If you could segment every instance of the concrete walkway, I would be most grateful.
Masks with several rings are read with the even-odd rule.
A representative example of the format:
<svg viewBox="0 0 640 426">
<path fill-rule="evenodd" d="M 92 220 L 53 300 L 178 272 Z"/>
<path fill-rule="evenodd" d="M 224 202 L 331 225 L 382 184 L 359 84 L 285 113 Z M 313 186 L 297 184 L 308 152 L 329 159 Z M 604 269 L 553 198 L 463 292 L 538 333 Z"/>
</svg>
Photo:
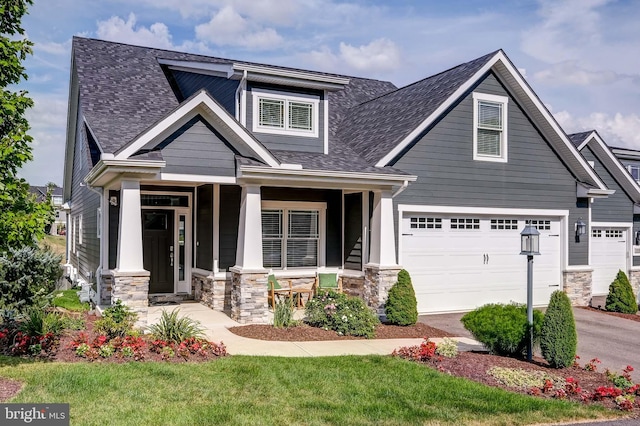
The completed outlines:
<svg viewBox="0 0 640 426">
<path fill-rule="evenodd" d="M 351 340 L 294 342 L 270 341 L 252 339 L 239 336 L 230 332 L 227 328 L 242 325 L 229 318 L 226 314 L 218 312 L 198 303 L 183 303 L 179 305 L 155 306 L 148 308 L 148 324 L 156 323 L 159 319 L 163 310 L 170 312 L 175 309 L 179 309 L 179 316 L 187 316 L 200 322 L 205 329 L 206 335 L 211 341 L 224 343 L 229 354 L 236 355 L 252 355 L 298 357 L 357 355 L 387 355 L 392 353 L 394 349 L 404 346 L 418 345 L 424 340 L 420 338 L 396 339 L 373 339 Z M 453 338 L 458 341 L 460 350 L 481 349 L 478 343 L 467 337 Z M 302 311 L 296 311 L 297 316 L 301 316 Z M 437 343 L 443 339 L 433 339 Z"/>
</svg>

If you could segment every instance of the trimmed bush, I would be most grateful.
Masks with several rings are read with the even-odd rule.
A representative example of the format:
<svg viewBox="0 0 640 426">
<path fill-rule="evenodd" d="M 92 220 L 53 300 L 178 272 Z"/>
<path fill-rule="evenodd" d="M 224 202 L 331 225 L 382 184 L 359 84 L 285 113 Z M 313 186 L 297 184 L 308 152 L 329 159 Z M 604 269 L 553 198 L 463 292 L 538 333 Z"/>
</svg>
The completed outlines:
<svg viewBox="0 0 640 426">
<path fill-rule="evenodd" d="M 488 304 L 466 314 L 460 319 L 466 329 L 493 354 L 512 356 L 523 356 L 526 352 L 528 341 L 528 325 L 526 309 L 526 305 L 511 303 L 513 304 Z M 539 342 L 540 331 L 544 316 L 542 312 L 534 310 L 534 324 L 533 328 L 534 346 Z"/>
<path fill-rule="evenodd" d="M 43 307 L 48 301 L 48 297 L 53 291 L 58 280 L 62 274 L 62 270 L 60 266 L 61 256 L 48 250 L 35 247 L 28 247 L 20 249 L 11 249 L 6 253 L 0 255 L 0 302 L 0 309 L 17 310 L 25 313 L 31 306 Z"/>
<path fill-rule="evenodd" d="M 305 309 L 305 322 L 312 326 L 334 331 L 341 335 L 363 336 L 369 338 L 374 338 L 375 328 L 379 321 L 375 313 L 365 305 L 364 301 L 357 297 L 352 297 L 329 290 L 330 291 L 320 293 L 307 303 Z"/>
<path fill-rule="evenodd" d="M 609 287 L 609 292 L 607 297 L 605 306 L 607 311 L 631 314 L 635 314 L 638 310 L 638 304 L 635 297 L 630 283 L 626 275 L 623 271 L 619 270 L 615 279 Z"/>
<path fill-rule="evenodd" d="M 105 309 L 101 318 L 95 321 L 94 328 L 96 332 L 105 334 L 111 339 L 117 337 L 124 337 L 132 330 L 136 320 L 137 320 L 137 314 L 119 300 L 117 300 L 115 304 Z"/>
<path fill-rule="evenodd" d="M 577 348 L 577 336 L 574 317 L 571 307 L 571 303 L 567 295 L 561 291 L 556 291 L 551 294 L 550 302 L 544 316 L 541 330 L 540 345 L 542 355 L 552 368 L 563 368 L 570 365 L 574 362 Z"/>
<path fill-rule="evenodd" d="M 414 290 L 409 273 L 403 269 L 398 274 L 397 282 L 393 285 L 389 291 L 388 298 L 385 307 L 385 311 L 388 323 L 404 326 L 413 325 L 417 322 L 418 317 L 417 306 L 417 302 Z"/>
</svg>

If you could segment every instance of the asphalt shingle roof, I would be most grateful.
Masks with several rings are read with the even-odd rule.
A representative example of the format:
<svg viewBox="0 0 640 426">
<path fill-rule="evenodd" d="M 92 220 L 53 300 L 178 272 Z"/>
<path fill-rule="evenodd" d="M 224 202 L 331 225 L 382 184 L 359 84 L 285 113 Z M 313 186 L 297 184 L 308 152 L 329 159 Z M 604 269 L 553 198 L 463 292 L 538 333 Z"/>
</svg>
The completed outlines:
<svg viewBox="0 0 640 426">
<path fill-rule="evenodd" d="M 585 141 L 586 138 L 592 133 L 593 133 L 593 130 L 592 130 L 584 132 L 576 133 L 568 135 L 569 139 L 576 148 Z"/>
<path fill-rule="evenodd" d="M 357 153 L 373 165 L 388 153 L 454 93 L 461 85 L 467 81 L 495 55 L 497 51 L 476 59 L 363 103 L 351 109 L 346 117 L 342 120 L 337 135 L 341 142 L 347 144 Z"/>
</svg>

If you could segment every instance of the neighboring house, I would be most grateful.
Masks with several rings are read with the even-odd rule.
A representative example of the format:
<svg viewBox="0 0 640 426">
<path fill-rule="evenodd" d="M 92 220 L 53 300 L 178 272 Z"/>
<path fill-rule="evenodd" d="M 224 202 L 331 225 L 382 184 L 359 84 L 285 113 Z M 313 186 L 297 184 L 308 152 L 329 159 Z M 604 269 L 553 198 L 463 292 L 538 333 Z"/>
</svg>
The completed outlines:
<svg viewBox="0 0 640 426">
<path fill-rule="evenodd" d="M 640 270 L 640 240 L 637 236 L 640 229 L 640 186 L 631 173 L 633 169 L 624 166 L 596 131 L 588 131 L 568 136 L 610 190 L 615 190 L 615 193 L 604 199 L 595 199 L 591 208 L 590 235 L 590 264 L 593 269 L 591 296 L 603 296 L 608 294 L 609 286 L 619 270 L 625 271 L 632 279 L 633 287 L 637 290 Z"/>
<path fill-rule="evenodd" d="M 243 322 L 267 321 L 266 275 L 270 269 L 285 280 L 309 285 L 320 268 L 341 269 L 345 289 L 380 310 L 401 266 L 411 273 L 421 313 L 468 310 L 487 302 L 526 301 L 526 258 L 520 255 L 520 232 L 528 221 L 541 231 L 541 255 L 535 257 L 535 305 L 547 305 L 551 291 L 563 288 L 577 305 L 590 301 L 591 270 L 588 235 L 576 238 L 575 223 L 590 221 L 591 199 L 614 194 L 580 154 L 504 53 L 499 50 L 399 89 L 389 82 L 175 52 L 75 37 L 73 41 L 64 198 L 70 204 L 69 257 L 80 279 L 96 283 L 99 305 L 122 299 L 144 316 L 149 299 L 168 297 L 194 298 Z"/>
<path fill-rule="evenodd" d="M 49 233 L 52 235 L 64 235 L 66 226 L 66 212 L 63 206 L 63 189 L 56 185 L 51 187 L 51 202 L 54 207 L 55 219 L 51 225 Z M 30 186 L 29 191 L 36 196 L 37 202 L 45 202 L 47 199 L 47 194 L 50 189 L 46 186 Z"/>
</svg>

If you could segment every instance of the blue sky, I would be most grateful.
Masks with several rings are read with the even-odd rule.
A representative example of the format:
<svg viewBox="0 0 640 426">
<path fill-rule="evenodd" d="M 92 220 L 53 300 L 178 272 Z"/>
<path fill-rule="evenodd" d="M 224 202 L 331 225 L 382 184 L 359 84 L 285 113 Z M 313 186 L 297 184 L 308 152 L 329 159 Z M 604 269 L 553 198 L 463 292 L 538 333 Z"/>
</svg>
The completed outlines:
<svg viewBox="0 0 640 426">
<path fill-rule="evenodd" d="M 392 1 L 330 0 L 36 0 L 22 23 L 29 37 L 35 43 L 34 54 L 25 63 L 30 79 L 19 86 L 28 90 L 36 105 L 28 114 L 34 139 L 34 160 L 21 170 L 21 176 L 37 186 L 52 181 L 62 185 L 66 124 L 71 38 L 75 35 L 244 60 L 389 80 L 399 87 L 502 48 L 567 132 L 597 129 L 609 145 L 640 148 L 640 3 L 632 0 L 515 0 L 502 2 L 473 0 L 398 0 Z"/>
</svg>

